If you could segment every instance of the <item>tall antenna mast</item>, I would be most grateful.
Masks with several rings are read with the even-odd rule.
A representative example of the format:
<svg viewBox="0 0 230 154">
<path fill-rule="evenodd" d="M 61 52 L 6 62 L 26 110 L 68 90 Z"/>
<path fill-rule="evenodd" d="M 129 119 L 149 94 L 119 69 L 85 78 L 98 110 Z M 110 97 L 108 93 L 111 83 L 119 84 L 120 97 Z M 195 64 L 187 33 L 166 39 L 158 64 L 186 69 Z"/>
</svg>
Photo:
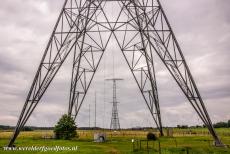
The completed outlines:
<svg viewBox="0 0 230 154">
<path fill-rule="evenodd" d="M 124 79 L 117 78 L 113 78 L 111 79 L 105 79 L 108 81 L 112 81 L 113 83 L 113 98 L 112 105 L 113 103 L 112 108 L 112 113 L 110 127 L 111 130 L 118 130 L 120 129 L 120 125 L 118 113 L 118 109 L 117 105 L 118 103 L 116 95 L 116 81 L 120 81 Z"/>
<path fill-rule="evenodd" d="M 89 129 L 90 127 L 90 103 L 89 105 Z"/>
<path fill-rule="evenodd" d="M 96 90 L 95 92 L 95 125 L 94 126 L 96 130 Z"/>
</svg>

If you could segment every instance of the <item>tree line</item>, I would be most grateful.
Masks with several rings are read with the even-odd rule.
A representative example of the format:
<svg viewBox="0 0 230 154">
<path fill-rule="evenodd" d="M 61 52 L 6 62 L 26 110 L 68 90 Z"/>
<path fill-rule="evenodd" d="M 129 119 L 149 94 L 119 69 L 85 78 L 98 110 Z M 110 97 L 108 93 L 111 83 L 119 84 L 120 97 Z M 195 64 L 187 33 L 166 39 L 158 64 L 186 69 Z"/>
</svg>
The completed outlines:
<svg viewBox="0 0 230 154">
<path fill-rule="evenodd" d="M 226 121 L 228 122 L 220 122 L 216 123 L 213 125 L 215 129 L 216 128 L 230 128 L 230 120 Z"/>
<path fill-rule="evenodd" d="M 26 131 L 39 130 L 52 130 L 55 128 L 53 127 L 41 127 L 29 126 L 25 126 L 22 131 Z M 218 122 L 213 124 L 214 128 L 230 128 L 230 120 L 226 121 L 228 122 Z M 204 125 L 202 126 L 198 125 L 194 126 L 182 125 L 177 125 L 177 128 L 185 129 L 188 128 L 198 128 L 205 127 Z M 12 130 L 16 127 L 4 125 L 0 125 L 0 130 Z M 139 127 L 137 128 L 129 128 L 127 129 L 135 130 L 152 129 L 154 128 L 150 127 Z M 103 128 L 93 128 L 85 127 L 81 127 L 77 129 L 84 130 L 101 129 Z"/>
<path fill-rule="evenodd" d="M 216 128 L 230 128 L 230 120 L 226 121 L 228 122 L 218 122 L 213 124 L 213 127 Z M 177 125 L 177 128 L 183 129 L 190 128 L 203 128 L 201 127 L 205 128 L 207 126 L 203 125 L 203 126 L 198 125 L 194 126 L 182 125 Z"/>
</svg>

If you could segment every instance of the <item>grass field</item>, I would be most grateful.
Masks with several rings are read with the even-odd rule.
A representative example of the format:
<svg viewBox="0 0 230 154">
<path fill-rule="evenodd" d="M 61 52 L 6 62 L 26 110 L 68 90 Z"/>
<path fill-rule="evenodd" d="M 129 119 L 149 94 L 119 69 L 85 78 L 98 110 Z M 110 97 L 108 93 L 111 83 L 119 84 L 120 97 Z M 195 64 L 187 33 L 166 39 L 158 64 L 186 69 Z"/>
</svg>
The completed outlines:
<svg viewBox="0 0 230 154">
<path fill-rule="evenodd" d="M 78 131 L 79 138 L 71 140 L 58 140 L 52 139 L 53 133 L 52 131 L 39 131 L 21 132 L 21 133 L 15 143 L 16 147 L 27 147 L 36 146 L 40 147 L 44 146 L 49 147 L 53 147 L 57 146 L 64 147 L 78 147 L 76 151 L 67 151 L 65 150 L 56 152 L 56 151 L 7 151 L 2 148 L 7 144 L 9 139 L 12 132 L 8 132 L 4 131 L 0 132 L 0 154 L 8 154 L 15 153 L 13 154 L 36 153 L 47 153 L 45 154 L 54 153 L 69 153 L 92 154 L 136 154 L 153 153 L 157 154 L 161 152 L 161 154 L 223 154 L 230 154 L 230 148 L 218 148 L 212 146 L 212 139 L 209 135 L 207 130 L 202 128 L 197 129 L 173 129 L 174 137 L 160 137 L 158 141 L 152 141 L 148 143 L 149 150 L 147 147 L 147 141 L 142 141 L 140 149 L 140 140 L 145 140 L 148 131 L 125 131 L 125 130 L 117 132 L 106 131 L 108 142 L 100 143 L 93 142 L 93 135 L 95 131 Z M 230 129 L 217 129 L 218 133 L 225 144 L 230 145 Z M 130 142 L 133 138 L 136 142 Z M 160 143 L 161 150 L 158 148 Z"/>
</svg>

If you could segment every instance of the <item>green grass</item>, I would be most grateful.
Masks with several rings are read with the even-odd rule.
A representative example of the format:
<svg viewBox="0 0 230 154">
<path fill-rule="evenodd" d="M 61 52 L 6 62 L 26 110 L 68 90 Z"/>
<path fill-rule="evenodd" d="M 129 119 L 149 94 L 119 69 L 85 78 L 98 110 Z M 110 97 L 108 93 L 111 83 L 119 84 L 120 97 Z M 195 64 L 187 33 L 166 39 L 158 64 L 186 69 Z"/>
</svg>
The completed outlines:
<svg viewBox="0 0 230 154">
<path fill-rule="evenodd" d="M 142 142 L 141 149 L 138 141 L 146 138 L 147 131 L 128 131 L 114 132 L 106 131 L 107 135 L 108 141 L 104 143 L 96 143 L 92 141 L 94 131 L 79 131 L 79 138 L 72 140 L 66 140 L 44 139 L 43 136 L 53 136 L 52 131 L 34 131 L 30 132 L 22 132 L 14 144 L 18 147 L 43 146 L 51 147 L 56 146 L 74 147 L 78 146 L 78 151 L 48 151 L 44 152 L 40 151 L 4 151 L 2 147 L 7 145 L 10 136 L 13 132 L 0 132 L 0 154 L 12 154 L 12 153 L 16 154 L 35 153 L 39 154 L 41 153 L 45 154 L 56 153 L 58 154 L 61 153 L 94 154 L 144 154 L 148 153 L 147 146 L 147 142 L 145 141 Z M 218 148 L 212 146 L 212 138 L 208 134 L 204 133 L 205 129 L 200 129 L 193 129 L 191 130 L 197 133 L 188 133 L 188 130 L 184 130 L 174 129 L 174 138 L 168 137 L 162 137 L 158 140 L 160 140 L 162 154 L 186 154 L 186 149 L 188 149 L 190 154 L 230 154 L 230 150 L 226 148 Z M 217 131 L 220 135 L 223 142 L 226 144 L 230 145 L 230 135 L 227 135 L 230 131 L 229 129 L 217 129 Z M 156 142 L 149 142 L 149 153 L 158 153 L 158 144 L 160 143 Z M 133 144 L 130 139 L 136 139 L 134 150 L 133 148 Z"/>
</svg>

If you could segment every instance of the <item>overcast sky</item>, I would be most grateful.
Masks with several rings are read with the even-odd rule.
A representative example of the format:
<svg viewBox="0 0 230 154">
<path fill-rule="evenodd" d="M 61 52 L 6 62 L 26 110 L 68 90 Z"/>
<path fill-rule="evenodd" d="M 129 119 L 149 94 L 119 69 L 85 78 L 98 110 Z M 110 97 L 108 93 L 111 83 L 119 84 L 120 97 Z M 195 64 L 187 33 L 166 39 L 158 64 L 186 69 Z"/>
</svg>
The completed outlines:
<svg viewBox="0 0 230 154">
<path fill-rule="evenodd" d="M 230 119 L 230 10 L 230 0 L 161 0 L 166 13 L 175 33 L 202 96 L 209 112 L 213 122 L 222 121 Z M 3 0 L 0 6 L 0 111 L 0 124 L 14 126 L 20 113 L 42 55 L 61 8 L 64 0 Z M 119 50 L 115 52 L 107 52 L 102 60 L 101 64 L 78 116 L 77 123 L 80 126 L 89 126 L 89 104 L 91 104 L 91 126 L 93 125 L 94 119 L 94 92 L 97 91 L 97 125 L 103 127 L 109 127 L 110 123 L 112 104 L 110 103 L 112 99 L 112 84 L 103 80 L 112 76 L 111 66 L 111 61 L 107 58 L 115 54 L 115 77 L 124 78 L 118 85 L 119 114 L 121 127 L 150 126 L 154 126 L 153 122 L 142 97 L 139 93 L 138 88 Z M 162 118 L 163 126 L 174 126 L 178 124 L 186 124 L 191 125 L 202 124 L 195 112 L 167 71 L 158 60 L 156 66 L 156 72 Z M 67 112 L 71 70 L 71 55 L 58 74 L 42 100 L 26 125 L 43 126 L 53 126 L 61 115 Z"/>
</svg>

